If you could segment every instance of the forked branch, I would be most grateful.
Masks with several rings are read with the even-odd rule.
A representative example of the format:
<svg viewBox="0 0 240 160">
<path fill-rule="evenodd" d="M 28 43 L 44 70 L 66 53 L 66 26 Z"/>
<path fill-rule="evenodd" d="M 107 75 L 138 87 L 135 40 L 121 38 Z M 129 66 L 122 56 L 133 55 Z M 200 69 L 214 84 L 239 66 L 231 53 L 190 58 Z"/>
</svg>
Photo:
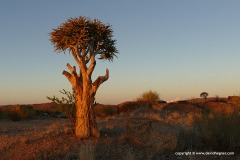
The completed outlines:
<svg viewBox="0 0 240 160">
<path fill-rule="evenodd" d="M 71 73 L 75 75 L 76 75 L 76 67 L 74 66 L 73 68 L 68 62 L 67 65 L 66 65 Z"/>
<path fill-rule="evenodd" d="M 107 80 L 108 80 L 109 76 L 109 71 L 110 70 L 106 69 L 106 73 L 105 76 L 100 76 L 94 81 L 93 86 L 94 90 L 92 91 L 95 93 L 100 85 Z"/>
<path fill-rule="evenodd" d="M 63 71 L 62 74 L 66 76 L 66 77 L 71 83 L 72 79 L 72 76 L 69 72 L 65 71 Z"/>
<path fill-rule="evenodd" d="M 91 63 L 87 71 L 87 74 L 90 79 L 91 77 L 91 76 L 96 65 L 96 62 L 95 57 L 93 54 L 91 57 Z"/>
</svg>

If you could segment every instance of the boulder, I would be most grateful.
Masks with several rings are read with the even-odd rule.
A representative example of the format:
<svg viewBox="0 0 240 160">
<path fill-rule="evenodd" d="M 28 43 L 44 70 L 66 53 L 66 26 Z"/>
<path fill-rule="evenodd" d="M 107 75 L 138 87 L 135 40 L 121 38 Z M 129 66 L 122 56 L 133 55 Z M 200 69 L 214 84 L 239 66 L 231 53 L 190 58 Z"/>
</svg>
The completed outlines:
<svg viewBox="0 0 240 160">
<path fill-rule="evenodd" d="M 186 113 L 195 112 L 199 112 L 200 110 L 199 108 L 193 105 L 194 104 L 179 102 L 181 103 L 170 103 L 163 107 L 162 109 L 163 111 L 172 112 Z"/>
<path fill-rule="evenodd" d="M 60 113 L 56 115 L 56 118 L 67 118 L 67 116 L 65 114 L 61 113 Z"/>
<path fill-rule="evenodd" d="M 240 105 L 240 96 L 229 96 L 228 98 L 228 102 L 231 103 L 238 105 Z"/>
<path fill-rule="evenodd" d="M 41 117 L 47 118 L 51 116 L 47 113 L 43 113 L 42 112 Z"/>
<path fill-rule="evenodd" d="M 118 107 L 115 105 L 109 105 L 97 104 L 94 108 L 94 112 L 96 116 L 104 118 L 105 117 L 114 115 L 118 114 Z"/>
<path fill-rule="evenodd" d="M 118 107 L 119 113 L 123 112 L 127 113 L 125 112 L 131 112 L 137 109 L 142 108 L 152 108 L 152 104 L 149 102 L 137 102 L 127 101 L 129 102 L 125 102 L 118 105 Z"/>
</svg>

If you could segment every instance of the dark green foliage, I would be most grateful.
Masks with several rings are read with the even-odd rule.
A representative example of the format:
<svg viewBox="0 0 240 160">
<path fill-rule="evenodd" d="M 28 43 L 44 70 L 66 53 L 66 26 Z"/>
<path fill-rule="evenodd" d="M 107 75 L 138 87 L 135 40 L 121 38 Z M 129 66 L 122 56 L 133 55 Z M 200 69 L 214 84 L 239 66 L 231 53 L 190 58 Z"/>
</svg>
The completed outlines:
<svg viewBox="0 0 240 160">
<path fill-rule="evenodd" d="M 63 90 L 59 92 L 61 93 L 65 96 L 60 99 L 54 96 L 52 97 L 54 98 L 48 97 L 46 98 L 57 104 L 60 106 L 60 111 L 65 114 L 69 118 L 72 123 L 75 123 L 76 114 L 75 97 L 74 93 L 72 93 L 63 89 Z"/>
</svg>

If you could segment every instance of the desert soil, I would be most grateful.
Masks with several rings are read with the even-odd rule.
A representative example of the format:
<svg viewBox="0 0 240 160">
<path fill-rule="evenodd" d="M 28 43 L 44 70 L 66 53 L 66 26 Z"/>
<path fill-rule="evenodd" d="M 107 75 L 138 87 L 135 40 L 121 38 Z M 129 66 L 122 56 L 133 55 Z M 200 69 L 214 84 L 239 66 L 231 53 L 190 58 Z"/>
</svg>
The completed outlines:
<svg viewBox="0 0 240 160">
<path fill-rule="evenodd" d="M 180 128 L 155 121 L 150 121 L 154 132 L 149 140 L 148 133 L 133 133 L 127 133 L 127 127 L 129 124 L 129 117 L 119 116 L 112 117 L 97 120 L 101 135 L 99 139 L 92 138 L 85 140 L 81 140 L 74 136 L 71 129 L 71 124 L 68 119 L 46 118 L 42 118 L 17 122 L 13 122 L 9 120 L 0 120 L 0 160 L 23 160 L 62 159 L 67 159 L 76 160 L 89 159 L 93 155 L 95 159 L 104 159 L 102 160 L 111 159 L 116 160 L 121 159 L 125 160 L 136 159 L 165 159 L 163 160 L 172 159 L 188 159 L 192 157 L 175 156 L 174 152 L 169 152 L 165 149 L 163 154 L 163 146 L 167 149 L 171 150 L 177 147 L 177 136 Z M 91 146 L 94 146 L 94 154 L 92 151 Z M 146 122 L 146 119 L 139 120 Z"/>
</svg>

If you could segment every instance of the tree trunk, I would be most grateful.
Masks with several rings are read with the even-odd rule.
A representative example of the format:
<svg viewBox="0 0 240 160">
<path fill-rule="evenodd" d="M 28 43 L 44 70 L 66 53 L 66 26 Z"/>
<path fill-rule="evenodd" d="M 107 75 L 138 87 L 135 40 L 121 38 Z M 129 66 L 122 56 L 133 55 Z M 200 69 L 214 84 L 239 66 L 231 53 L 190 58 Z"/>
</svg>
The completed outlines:
<svg viewBox="0 0 240 160">
<path fill-rule="evenodd" d="M 107 80 L 109 76 L 109 72 L 107 68 L 105 76 L 99 76 L 92 84 L 91 75 L 91 70 L 87 75 L 86 68 L 82 67 L 83 72 L 79 75 L 77 75 L 75 65 L 73 68 L 70 64 L 66 64 L 71 74 L 67 71 L 63 71 L 64 76 L 65 75 L 72 85 L 75 97 L 76 112 L 76 116 L 75 133 L 77 137 L 82 138 L 86 138 L 90 136 L 99 137 L 100 133 L 97 129 L 97 125 L 94 112 L 94 105 L 95 95 L 98 88 L 101 84 Z M 96 65 L 96 64 L 93 59 L 93 66 L 89 67 L 93 70 L 95 65 Z M 79 67 L 80 69 L 81 70 L 81 67 Z"/>
<path fill-rule="evenodd" d="M 81 92 L 81 88 L 76 86 L 74 90 L 75 91 L 76 115 L 76 120 L 75 133 L 77 137 L 82 138 L 86 138 L 90 136 L 99 137 L 99 132 L 98 132 L 95 118 L 93 110 L 94 95 L 91 94 L 91 90 L 89 86 L 90 85 L 87 85 L 82 88 L 84 88 L 83 92 Z"/>
</svg>

